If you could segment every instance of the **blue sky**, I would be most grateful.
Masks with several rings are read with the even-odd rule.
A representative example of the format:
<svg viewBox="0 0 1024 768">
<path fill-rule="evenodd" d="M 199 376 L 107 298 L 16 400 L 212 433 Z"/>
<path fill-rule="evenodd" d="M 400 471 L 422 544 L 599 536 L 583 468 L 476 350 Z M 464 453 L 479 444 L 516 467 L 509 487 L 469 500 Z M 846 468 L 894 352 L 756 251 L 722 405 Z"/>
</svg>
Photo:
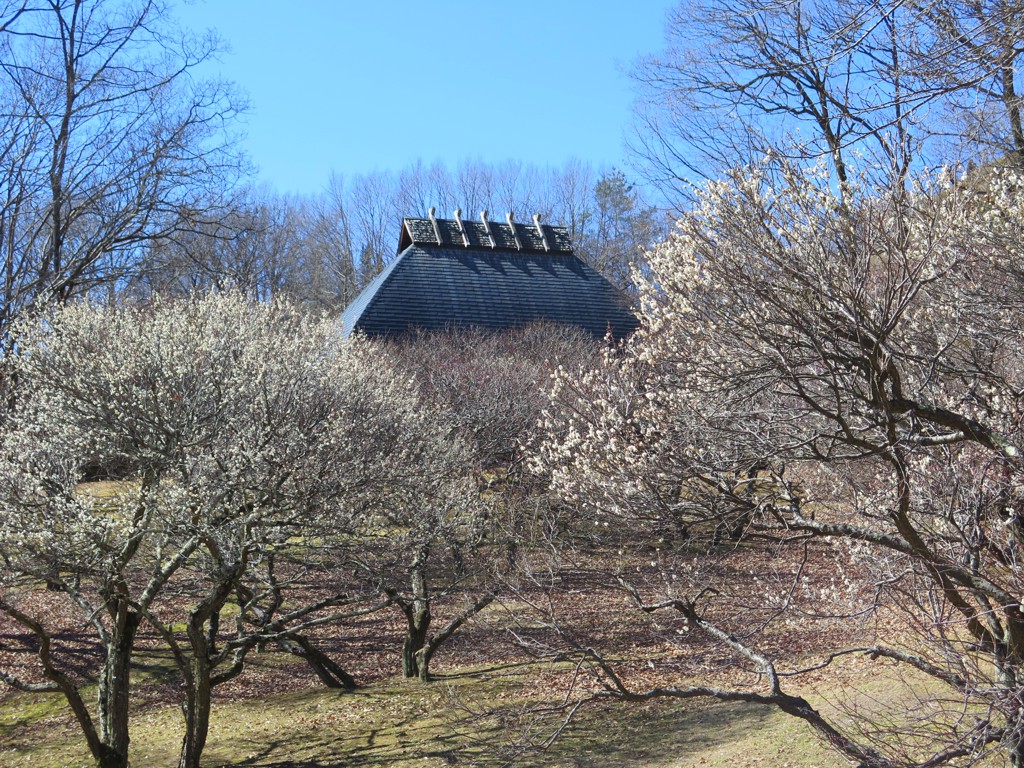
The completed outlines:
<svg viewBox="0 0 1024 768">
<path fill-rule="evenodd" d="M 496 163 L 510 159 L 537 166 L 559 166 L 572 157 L 603 167 L 627 165 L 623 141 L 631 121 L 632 86 L 627 73 L 638 56 L 658 51 L 671 0 L 545 0 L 418 2 L 410 0 L 208 0 L 179 7 L 178 18 L 192 30 L 215 29 L 231 48 L 214 67 L 248 93 L 251 105 L 245 146 L 259 170 L 259 178 L 281 192 L 316 193 L 325 185 L 331 172 L 347 175 L 402 168 L 421 158 L 427 165 L 438 160 L 450 166 L 467 157 Z"/>
</svg>

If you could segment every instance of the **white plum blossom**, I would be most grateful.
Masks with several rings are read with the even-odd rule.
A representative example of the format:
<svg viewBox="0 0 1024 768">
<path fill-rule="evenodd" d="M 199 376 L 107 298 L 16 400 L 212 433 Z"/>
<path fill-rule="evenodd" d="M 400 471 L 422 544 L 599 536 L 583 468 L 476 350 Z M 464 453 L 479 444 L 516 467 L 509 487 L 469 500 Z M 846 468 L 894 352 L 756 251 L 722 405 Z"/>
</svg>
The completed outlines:
<svg viewBox="0 0 1024 768">
<path fill-rule="evenodd" d="M 1024 433 L 1024 184 L 1018 171 L 992 166 L 953 184 L 948 173 L 921 176 L 913 186 L 878 187 L 853 178 L 840 195 L 828 173 L 771 158 L 704 186 L 669 238 L 647 254 L 647 268 L 636 275 L 643 327 L 620 349 L 610 351 L 596 370 L 557 373 L 546 421 L 550 434 L 534 460 L 563 499 L 598 520 L 615 520 L 623 538 L 655 542 L 664 551 L 665 591 L 644 610 L 678 608 L 717 641 L 736 643 L 705 620 L 702 611 L 727 615 L 741 633 L 743 612 L 728 601 L 726 585 L 703 582 L 702 570 L 667 565 L 696 550 L 714 558 L 725 540 L 773 542 L 781 555 L 814 541 L 836 553 L 836 577 L 815 587 L 781 583 L 762 602 L 820 615 L 868 615 L 882 607 L 903 615 L 905 635 L 883 638 L 865 653 L 911 666 L 935 681 L 937 700 L 961 702 L 932 723 L 925 748 L 908 724 L 907 738 L 888 730 L 877 740 L 850 738 L 809 708 L 793 710 L 848 755 L 873 766 L 936 764 L 999 747 L 1015 765 L 1024 765 L 1024 712 L 1017 703 L 1024 667 Z M 774 687 L 762 700 L 789 710 L 770 661 L 747 646 L 744 655 Z"/>
<path fill-rule="evenodd" d="M 94 756 L 103 766 L 124 766 L 127 759 L 131 656 L 137 630 L 145 622 L 169 644 L 182 675 L 186 732 L 180 766 L 198 767 L 210 716 L 210 688 L 240 672 L 246 655 L 264 636 L 283 641 L 346 610 L 367 610 L 381 594 L 307 590 L 309 603 L 284 601 L 296 577 L 339 568 L 358 546 L 358 535 L 405 509 L 428 503 L 446 481 L 447 455 L 458 447 L 435 412 L 419 403 L 416 391 L 379 350 L 361 339 L 342 340 L 333 324 L 304 320 L 285 304 L 259 304 L 231 293 L 123 306 L 78 302 L 21 323 L 8 364 L 13 403 L 0 439 L 0 609 L 52 649 L 42 661 L 42 685 L 1 672 L 8 683 L 64 693 Z M 82 698 L 80 683 L 62 674 L 55 628 L 47 624 L 39 597 L 46 584 L 90 625 L 105 653 L 94 715 Z M 218 627 L 220 610 L 230 600 L 238 604 L 233 626 Z M 115 478 L 100 488 L 85 481 L 97 476 Z"/>
</svg>

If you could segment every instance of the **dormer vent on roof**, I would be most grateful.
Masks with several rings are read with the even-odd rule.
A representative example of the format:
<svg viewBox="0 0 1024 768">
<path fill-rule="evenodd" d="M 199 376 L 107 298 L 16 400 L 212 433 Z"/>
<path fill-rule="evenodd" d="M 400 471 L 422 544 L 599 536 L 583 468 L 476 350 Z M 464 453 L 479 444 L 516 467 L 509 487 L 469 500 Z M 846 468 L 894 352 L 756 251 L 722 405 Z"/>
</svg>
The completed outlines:
<svg viewBox="0 0 1024 768">
<path fill-rule="evenodd" d="M 469 237 L 465 227 L 461 218 L 461 208 L 456 208 L 454 211 L 454 218 L 458 230 L 462 236 L 464 247 L 469 248 L 471 245 Z"/>
<path fill-rule="evenodd" d="M 533 220 L 534 226 L 543 244 L 545 252 L 550 252 L 550 246 L 540 222 L 540 214 L 536 212 L 533 216 Z"/>
<path fill-rule="evenodd" d="M 485 208 L 480 214 L 483 227 L 492 249 L 496 247 L 496 242 L 490 227 L 490 224 L 487 217 L 489 213 Z"/>
<path fill-rule="evenodd" d="M 512 213 L 508 214 L 504 223 L 490 220 L 488 211 L 482 211 L 480 221 L 464 220 L 461 209 L 455 209 L 454 219 L 440 219 L 436 217 L 436 209 L 431 207 L 425 218 L 403 218 L 400 241 L 398 249 L 399 253 L 411 246 L 428 248 L 454 249 L 470 252 L 512 251 L 527 254 L 572 255 L 573 249 L 566 228 L 541 224 L 539 215 L 534 215 L 532 225 L 516 223 Z"/>
<path fill-rule="evenodd" d="M 523 249 L 522 243 L 516 231 L 516 226 L 514 221 L 513 212 L 509 211 L 506 216 L 506 219 L 509 227 L 517 250 L 522 251 Z"/>
<path fill-rule="evenodd" d="M 435 207 L 430 207 L 428 211 L 428 215 L 438 244 L 440 246 L 444 244 L 437 221 L 435 217 Z"/>
</svg>

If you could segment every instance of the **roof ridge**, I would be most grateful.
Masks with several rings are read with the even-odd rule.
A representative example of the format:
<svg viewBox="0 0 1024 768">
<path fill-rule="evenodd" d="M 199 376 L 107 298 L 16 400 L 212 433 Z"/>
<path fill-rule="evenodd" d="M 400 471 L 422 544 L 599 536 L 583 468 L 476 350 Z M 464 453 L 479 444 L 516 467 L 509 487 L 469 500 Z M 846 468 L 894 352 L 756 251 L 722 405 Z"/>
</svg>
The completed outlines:
<svg viewBox="0 0 1024 768">
<path fill-rule="evenodd" d="M 526 253 L 539 253 L 551 255 L 572 255 L 574 251 L 569 232 L 565 227 L 541 223 L 539 214 L 534 215 L 532 224 L 515 222 L 512 214 L 508 213 L 506 222 L 487 220 L 487 211 L 482 212 L 480 221 L 462 220 L 461 209 L 456 209 L 453 219 L 441 219 L 434 216 L 432 207 L 428 218 L 403 217 L 398 253 L 412 245 L 430 248 L 457 248 L 467 250 L 508 250 Z"/>
</svg>

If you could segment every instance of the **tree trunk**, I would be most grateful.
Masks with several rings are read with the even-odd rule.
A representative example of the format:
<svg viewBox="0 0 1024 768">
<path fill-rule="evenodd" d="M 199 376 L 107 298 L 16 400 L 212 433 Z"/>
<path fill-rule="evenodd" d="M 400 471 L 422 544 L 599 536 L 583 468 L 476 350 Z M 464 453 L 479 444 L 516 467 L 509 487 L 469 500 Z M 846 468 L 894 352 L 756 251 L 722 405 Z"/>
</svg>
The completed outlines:
<svg viewBox="0 0 1024 768">
<path fill-rule="evenodd" d="M 1016 670 L 1020 661 L 1019 654 L 1013 653 L 1001 645 L 996 650 L 995 657 L 996 665 L 996 677 L 999 687 L 1009 694 L 1010 700 L 1014 700 L 1019 687 Z M 1024 768 L 1024 735 L 1015 729 L 1006 741 L 1006 747 L 1010 762 L 1011 768 Z M 1019 715 L 1016 711 L 1007 718 L 1012 721 L 1019 721 Z M 1012 623 L 1014 616 L 1008 616 L 1008 621 Z"/>
<path fill-rule="evenodd" d="M 1002 98 L 1010 124 L 1013 147 L 1012 151 L 1018 167 L 1024 167 L 1024 131 L 1019 100 L 1015 88 L 1015 81 L 1016 67 L 1014 63 L 1016 42 L 1005 50 L 1000 68 L 1000 77 L 1002 88 Z"/>
<path fill-rule="evenodd" d="M 179 760 L 179 768 L 200 768 L 200 760 L 208 735 L 211 711 L 212 672 L 214 664 L 212 646 L 216 633 L 216 621 L 213 617 L 219 613 L 234 584 L 238 573 L 243 570 L 245 563 L 244 558 L 226 571 L 211 593 L 190 612 L 187 625 L 187 632 L 191 653 L 188 662 L 185 699 L 182 703 L 185 729 Z"/>
<path fill-rule="evenodd" d="M 350 690 L 354 690 L 357 686 L 355 679 L 345 670 L 325 653 L 314 646 L 308 638 L 301 636 L 297 636 L 292 639 L 279 640 L 279 646 L 284 650 L 306 660 L 324 685 L 329 688 Z"/>
<path fill-rule="evenodd" d="M 208 650 L 208 654 L 212 655 L 216 653 L 216 641 L 220 620 L 220 611 L 216 609 L 210 616 L 208 620 L 207 640 Z"/>
<path fill-rule="evenodd" d="M 124 768 L 128 765 L 129 733 L 129 703 L 131 662 L 136 634 L 142 617 L 122 604 L 116 609 L 114 625 L 110 634 L 110 642 L 99 680 L 98 699 L 100 732 L 102 754 L 96 756 L 101 768 Z"/>
<path fill-rule="evenodd" d="M 425 681 L 429 679 L 428 665 L 430 659 L 423 653 L 431 621 L 430 604 L 426 576 L 419 564 L 422 558 L 417 558 L 411 573 L 412 601 L 401 605 L 407 620 L 407 631 L 403 646 L 403 673 L 406 678 L 418 677 Z"/>
<path fill-rule="evenodd" d="M 437 651 L 464 623 L 475 616 L 495 600 L 495 593 L 490 591 L 479 597 L 439 631 L 434 634 L 416 654 L 420 680 L 427 683 L 431 678 L 429 672 L 430 662 Z"/>
<path fill-rule="evenodd" d="M 0 595 L 0 610 L 33 633 L 38 642 L 38 655 L 44 676 L 54 687 L 27 684 L 14 686 L 26 690 L 51 691 L 58 690 L 63 694 L 80 726 L 91 754 L 100 768 L 125 768 L 127 764 L 127 728 L 112 730 L 124 736 L 122 747 L 116 748 L 109 745 L 96 727 L 78 687 L 67 675 L 54 665 L 51 653 L 52 636 L 37 620 L 5 601 Z M 123 660 L 126 648 L 129 655 L 132 647 L 131 640 L 138 623 L 129 621 L 114 621 L 113 634 L 117 641 L 104 647 L 107 657 L 100 679 L 100 707 L 109 697 L 103 692 L 109 689 L 111 681 L 124 688 L 123 698 L 127 701 L 128 679 L 127 674 L 115 675 L 112 670 L 130 669 L 130 659 L 113 664 L 109 660 L 113 648 L 118 649 Z M 124 638 L 123 628 L 131 629 L 131 638 Z M 120 701 L 122 696 L 113 696 L 114 701 Z M 126 614 L 122 612 L 119 617 L 127 618 Z"/>
<path fill-rule="evenodd" d="M 179 760 L 179 768 L 200 768 L 200 760 L 208 735 L 211 706 L 211 694 L 209 662 L 205 656 L 201 657 L 193 656 L 191 660 L 191 682 L 183 707 L 185 722 L 185 730 Z"/>
<path fill-rule="evenodd" d="M 209 653 L 208 634 L 204 627 L 206 610 L 197 610 L 191 614 L 187 630 L 192 652 L 189 661 L 189 678 L 186 685 L 186 695 L 182 705 L 185 724 L 185 730 L 179 758 L 179 768 L 200 768 L 200 760 L 208 734 L 211 706 L 211 671 Z"/>
</svg>

